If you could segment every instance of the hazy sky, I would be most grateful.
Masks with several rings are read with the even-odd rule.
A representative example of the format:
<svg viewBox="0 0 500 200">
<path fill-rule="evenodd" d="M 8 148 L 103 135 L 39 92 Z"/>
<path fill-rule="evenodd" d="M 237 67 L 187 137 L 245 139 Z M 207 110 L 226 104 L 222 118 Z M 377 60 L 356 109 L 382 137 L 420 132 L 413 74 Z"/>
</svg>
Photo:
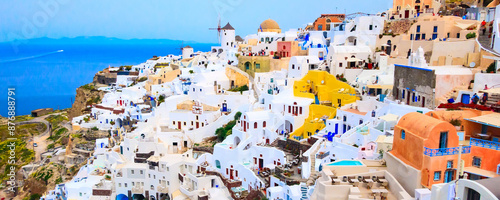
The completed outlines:
<svg viewBox="0 0 500 200">
<path fill-rule="evenodd" d="M 201 42 L 217 42 L 217 33 L 207 29 L 217 26 L 217 17 L 220 12 L 222 16 L 222 27 L 229 21 L 236 30 L 236 34 L 243 36 L 257 32 L 260 23 L 264 20 L 270 18 L 276 20 L 283 30 L 294 28 L 303 27 L 325 13 L 344 13 L 344 8 L 347 13 L 362 12 L 372 13 L 383 12 L 392 6 L 392 0 L 305 0 L 299 1 L 279 0 L 141 0 L 1 0 L 0 5 L 0 42 L 31 38 L 48 37 L 54 38 L 84 36 L 103 36 L 127 39 L 135 38 L 187 40 Z"/>
</svg>

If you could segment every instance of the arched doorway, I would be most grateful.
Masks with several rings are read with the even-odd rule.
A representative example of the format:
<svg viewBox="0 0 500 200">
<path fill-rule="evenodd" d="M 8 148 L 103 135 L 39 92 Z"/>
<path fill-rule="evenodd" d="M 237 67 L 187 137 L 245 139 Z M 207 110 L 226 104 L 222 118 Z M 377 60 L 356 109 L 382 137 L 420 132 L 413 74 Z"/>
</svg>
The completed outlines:
<svg viewBox="0 0 500 200">
<path fill-rule="evenodd" d="M 241 139 L 239 137 L 235 136 L 234 141 L 235 146 L 238 146 L 241 141 Z"/>
<path fill-rule="evenodd" d="M 251 63 L 250 62 L 246 62 L 245 65 L 245 70 L 250 70 Z"/>
<path fill-rule="evenodd" d="M 387 41 L 386 54 L 389 55 L 390 55 L 392 50 L 392 44 L 391 40 L 389 40 Z"/>
</svg>

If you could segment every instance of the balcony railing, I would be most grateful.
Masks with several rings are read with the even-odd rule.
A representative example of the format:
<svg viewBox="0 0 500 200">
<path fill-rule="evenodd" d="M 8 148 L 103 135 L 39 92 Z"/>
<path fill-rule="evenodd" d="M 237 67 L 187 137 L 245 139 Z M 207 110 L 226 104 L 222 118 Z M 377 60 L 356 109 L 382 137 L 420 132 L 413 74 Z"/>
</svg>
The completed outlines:
<svg viewBox="0 0 500 200">
<path fill-rule="evenodd" d="M 331 154 L 330 153 L 328 150 L 328 152 L 321 154 L 317 154 L 316 157 L 318 159 L 323 159 Z"/>
<path fill-rule="evenodd" d="M 424 154 L 425 155 L 432 157 L 439 156 L 454 155 L 458 154 L 459 150 L 459 147 L 443 148 L 433 149 L 425 147 Z M 470 153 L 471 146 L 466 146 L 462 147 L 462 154 L 466 154 Z"/>
<path fill-rule="evenodd" d="M 131 192 L 134 194 L 143 194 L 144 190 L 143 186 L 136 185 L 132 187 Z"/>
<path fill-rule="evenodd" d="M 500 143 L 492 141 L 479 139 L 475 138 L 470 138 L 470 145 L 472 146 L 476 146 L 480 147 L 487 148 L 495 150 L 500 150 Z"/>
</svg>

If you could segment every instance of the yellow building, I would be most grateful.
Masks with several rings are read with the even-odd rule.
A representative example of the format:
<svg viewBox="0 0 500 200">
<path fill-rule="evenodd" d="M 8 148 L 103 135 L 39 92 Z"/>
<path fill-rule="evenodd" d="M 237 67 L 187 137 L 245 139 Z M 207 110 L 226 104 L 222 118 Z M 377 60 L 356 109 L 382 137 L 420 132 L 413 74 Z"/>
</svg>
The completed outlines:
<svg viewBox="0 0 500 200">
<path fill-rule="evenodd" d="M 295 130 L 291 135 L 292 138 L 298 140 L 307 138 L 325 127 L 325 120 L 335 117 L 337 108 L 346 104 L 353 103 L 358 99 L 356 96 L 355 89 L 346 83 L 336 79 L 336 77 L 324 71 L 311 70 L 300 80 L 294 82 L 294 96 L 299 97 L 315 99 L 315 104 L 310 105 L 309 110 L 309 116 L 305 121 L 303 126 Z"/>
<path fill-rule="evenodd" d="M 178 69 L 172 70 L 172 67 L 169 66 L 165 67 L 159 68 L 159 73 L 153 75 L 149 75 L 148 80 L 145 84 L 145 89 L 149 92 L 151 91 L 152 85 L 157 85 L 162 84 L 168 82 L 170 82 L 180 75 L 180 70 Z"/>
<path fill-rule="evenodd" d="M 277 22 L 271 19 L 266 19 L 268 20 L 263 21 L 260 25 L 258 32 L 272 32 L 281 33 L 281 30 Z"/>
</svg>

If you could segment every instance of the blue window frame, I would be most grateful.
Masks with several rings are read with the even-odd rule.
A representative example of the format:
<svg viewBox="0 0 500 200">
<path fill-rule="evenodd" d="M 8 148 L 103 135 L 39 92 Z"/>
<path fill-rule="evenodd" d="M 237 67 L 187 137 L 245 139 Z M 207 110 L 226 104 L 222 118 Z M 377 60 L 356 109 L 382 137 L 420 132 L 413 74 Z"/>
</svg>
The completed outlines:
<svg viewBox="0 0 500 200">
<path fill-rule="evenodd" d="M 438 26 L 434 26 L 433 28 L 433 32 L 436 33 L 437 33 L 438 29 Z"/>
<path fill-rule="evenodd" d="M 401 130 L 401 137 L 404 141 L 405 137 L 405 130 Z"/>
<path fill-rule="evenodd" d="M 438 35 L 436 34 L 432 34 L 432 38 L 433 40 L 437 38 Z M 448 36 L 449 38 L 449 35 Z"/>
<path fill-rule="evenodd" d="M 420 25 L 417 25 L 416 30 L 417 33 L 421 32 L 420 31 Z"/>
<path fill-rule="evenodd" d="M 426 34 L 421 34 L 421 39 L 424 40 L 426 39 Z"/>
<path fill-rule="evenodd" d="M 447 162 L 447 167 L 448 169 L 453 168 L 453 161 L 451 160 Z"/>
<path fill-rule="evenodd" d="M 481 158 L 477 157 L 473 157 L 473 161 L 472 165 L 476 167 L 481 167 Z"/>
<path fill-rule="evenodd" d="M 441 171 L 438 171 L 434 172 L 434 181 L 439 181 L 441 176 Z"/>
</svg>

